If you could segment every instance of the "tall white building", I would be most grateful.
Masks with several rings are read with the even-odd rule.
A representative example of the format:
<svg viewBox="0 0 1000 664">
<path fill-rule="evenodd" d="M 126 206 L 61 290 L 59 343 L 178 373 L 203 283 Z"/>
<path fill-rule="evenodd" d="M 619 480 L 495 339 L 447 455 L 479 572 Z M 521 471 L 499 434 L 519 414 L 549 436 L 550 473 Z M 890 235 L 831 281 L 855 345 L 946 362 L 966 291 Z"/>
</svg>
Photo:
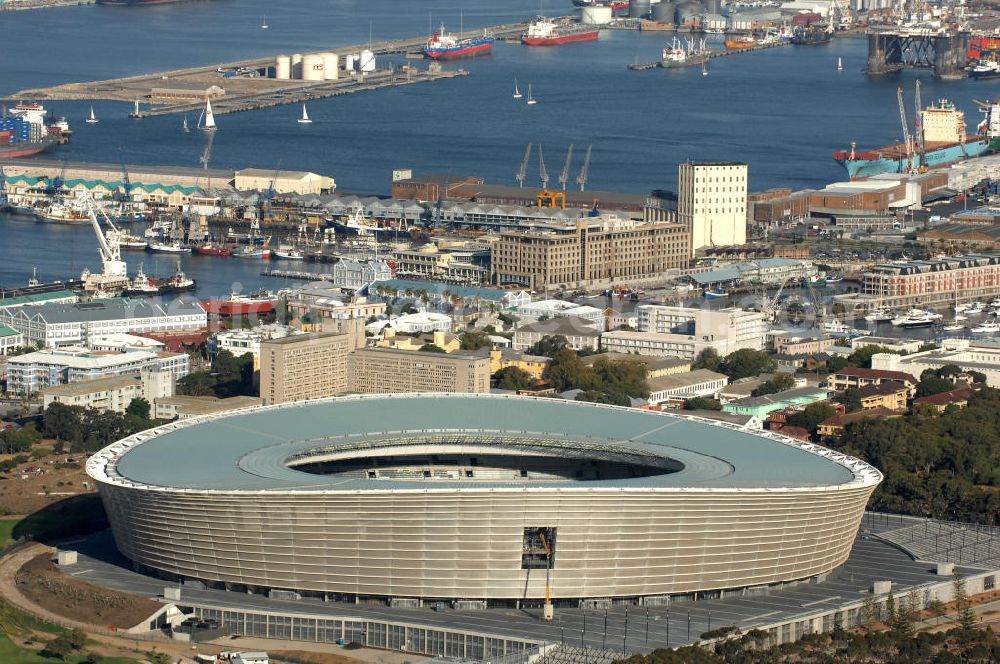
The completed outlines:
<svg viewBox="0 0 1000 664">
<path fill-rule="evenodd" d="M 747 177 L 748 167 L 746 163 L 730 162 L 713 162 L 709 163 L 682 163 L 679 167 L 678 190 L 678 220 L 690 228 L 692 256 L 698 249 L 706 247 L 740 245 L 746 242 Z"/>
<path fill-rule="evenodd" d="M 763 313 L 732 308 L 717 310 L 699 309 L 687 307 L 654 305 L 642 305 L 636 308 L 638 331 L 646 332 L 683 334 L 697 337 L 700 341 L 724 341 L 726 354 L 740 349 L 763 350 L 765 346 L 765 325 Z"/>
</svg>

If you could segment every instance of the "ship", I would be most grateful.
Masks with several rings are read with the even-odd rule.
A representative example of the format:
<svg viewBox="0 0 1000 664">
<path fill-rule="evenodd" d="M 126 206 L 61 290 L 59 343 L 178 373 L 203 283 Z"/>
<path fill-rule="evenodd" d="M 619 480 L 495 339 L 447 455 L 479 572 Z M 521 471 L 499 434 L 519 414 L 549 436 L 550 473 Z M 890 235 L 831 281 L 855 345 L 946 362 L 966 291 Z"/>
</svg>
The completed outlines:
<svg viewBox="0 0 1000 664">
<path fill-rule="evenodd" d="M 752 35 L 735 35 L 724 42 L 725 47 L 730 50 L 740 50 L 754 47 L 756 43 Z"/>
<path fill-rule="evenodd" d="M 261 290 L 247 295 L 232 293 L 227 300 L 210 300 L 202 302 L 203 307 L 209 315 L 224 317 L 268 314 L 273 311 L 279 300 L 273 292 Z"/>
<path fill-rule="evenodd" d="M 37 155 L 60 143 L 68 142 L 71 132 L 68 124 L 64 119 L 60 119 L 50 125 L 46 124 L 47 109 L 36 103 L 21 103 L 10 109 L 4 109 L 3 117 L 0 117 L 0 158 L 17 158 Z"/>
<path fill-rule="evenodd" d="M 424 56 L 433 59 L 451 59 L 477 56 L 491 52 L 494 44 L 495 38 L 484 33 L 480 36 L 460 39 L 445 32 L 443 23 L 440 30 L 430 38 L 422 52 Z"/>
<path fill-rule="evenodd" d="M 191 253 L 191 248 L 175 241 L 155 241 L 147 243 L 147 250 L 152 253 Z"/>
<path fill-rule="evenodd" d="M 521 37 L 521 43 L 530 46 L 549 46 L 577 42 L 596 41 L 599 37 L 600 27 L 582 24 L 569 20 L 554 21 L 544 17 L 537 17 L 529 25 L 527 30 Z"/>
<path fill-rule="evenodd" d="M 630 5 L 629 0 L 573 0 L 573 5 L 577 7 L 597 7 L 606 6 L 613 10 L 628 10 Z"/>
<path fill-rule="evenodd" d="M 1000 63 L 996 60 L 984 60 L 979 61 L 969 69 L 969 73 L 970 77 L 977 80 L 985 80 L 1000 77 Z"/>
<path fill-rule="evenodd" d="M 711 52 L 703 39 L 697 47 L 691 39 L 685 44 L 675 36 L 669 47 L 663 49 L 660 64 L 662 68 L 679 68 L 707 63 L 711 56 Z"/>
<path fill-rule="evenodd" d="M 82 212 L 64 204 L 58 203 L 54 203 L 46 209 L 33 212 L 35 217 L 39 222 L 66 225 L 82 225 L 90 223 L 90 217 Z"/>
<path fill-rule="evenodd" d="M 863 179 L 882 173 L 902 173 L 939 167 L 983 155 L 989 148 L 987 135 L 967 135 L 964 114 L 950 101 L 942 99 L 921 111 L 920 129 L 923 133 L 923 154 L 914 156 L 903 142 L 871 150 L 858 151 L 853 144 L 849 151 L 844 150 L 833 152 L 833 158 L 845 168 L 852 180 Z"/>
<path fill-rule="evenodd" d="M 192 246 L 192 250 L 195 254 L 213 256 L 226 257 L 231 256 L 233 252 L 230 248 L 210 243 Z"/>
<path fill-rule="evenodd" d="M 829 43 L 832 39 L 832 33 L 826 25 L 816 23 L 807 27 L 794 29 L 791 39 L 792 44 L 799 45 L 815 45 Z"/>
</svg>

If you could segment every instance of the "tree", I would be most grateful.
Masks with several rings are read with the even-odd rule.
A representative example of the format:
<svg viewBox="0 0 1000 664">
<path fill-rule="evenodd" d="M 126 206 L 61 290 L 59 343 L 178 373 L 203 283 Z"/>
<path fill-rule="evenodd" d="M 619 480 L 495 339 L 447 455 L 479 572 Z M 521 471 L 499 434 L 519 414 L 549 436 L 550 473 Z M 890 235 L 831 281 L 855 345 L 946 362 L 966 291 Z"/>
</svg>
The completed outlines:
<svg viewBox="0 0 1000 664">
<path fill-rule="evenodd" d="M 150 415 L 150 403 L 144 398 L 138 397 L 132 399 L 126 409 L 126 414 L 145 419 L 149 419 Z"/>
<path fill-rule="evenodd" d="M 692 365 L 692 369 L 706 369 L 714 371 L 718 370 L 721 359 L 717 351 L 713 348 L 704 348 L 698 355 Z"/>
<path fill-rule="evenodd" d="M 576 401 L 599 403 L 623 406 L 627 406 L 632 405 L 629 397 L 621 393 L 608 392 L 597 390 L 582 390 L 576 397 Z"/>
<path fill-rule="evenodd" d="M 145 653 L 146 658 L 150 664 L 171 664 L 170 657 L 167 653 L 160 652 L 153 650 Z"/>
<path fill-rule="evenodd" d="M 704 397 L 695 397 L 685 401 L 683 405 L 683 410 L 709 410 L 722 411 L 722 404 L 716 400 Z"/>
<path fill-rule="evenodd" d="M 86 646 L 88 639 L 86 632 L 78 628 L 71 631 L 67 638 L 74 650 L 81 650 Z"/>
<path fill-rule="evenodd" d="M 970 604 L 966 588 L 966 583 L 964 577 L 958 575 L 953 582 L 953 597 L 957 614 L 957 622 L 960 629 L 967 631 L 974 629 L 976 624 L 976 619 Z"/>
<path fill-rule="evenodd" d="M 46 643 L 44 647 L 39 654 L 44 657 L 64 660 L 74 649 L 73 646 L 66 637 L 57 637 Z"/>
<path fill-rule="evenodd" d="M 469 330 L 460 335 L 461 350 L 478 350 L 484 348 L 492 348 L 492 343 L 486 331 Z"/>
<path fill-rule="evenodd" d="M 856 387 L 853 386 L 846 389 L 843 394 L 837 397 L 837 401 L 845 406 L 846 412 L 854 412 L 860 410 L 862 407 L 860 396 L 860 390 Z"/>
<path fill-rule="evenodd" d="M 837 410 L 828 403 L 822 401 L 807 405 L 804 409 L 789 416 L 787 421 L 788 425 L 800 427 L 813 434 L 820 423 L 837 415 Z"/>
<path fill-rule="evenodd" d="M 954 390 L 955 386 L 951 381 L 933 374 L 922 378 L 918 384 L 916 390 L 916 397 L 921 397 L 930 396 Z"/>
<path fill-rule="evenodd" d="M 749 349 L 740 349 L 726 356 L 719 364 L 717 370 L 726 375 L 732 380 L 750 377 L 773 371 L 775 367 L 775 363 L 766 352 Z"/>
<path fill-rule="evenodd" d="M 751 391 L 751 396 L 756 397 L 777 393 L 794 387 L 795 383 L 794 379 L 786 374 L 778 374 Z"/>
<path fill-rule="evenodd" d="M 533 377 L 527 372 L 515 366 L 510 366 L 499 370 L 494 375 L 499 389 L 510 390 L 521 390 L 530 387 L 534 382 Z"/>
<path fill-rule="evenodd" d="M 561 351 L 568 348 L 568 341 L 566 337 L 562 335 L 544 335 L 539 341 L 527 348 L 526 353 L 532 355 L 544 356 L 553 358 Z"/>
<path fill-rule="evenodd" d="M 426 343 L 418 349 L 420 352 L 441 353 L 443 354 L 447 352 L 439 346 L 432 343 Z"/>
</svg>

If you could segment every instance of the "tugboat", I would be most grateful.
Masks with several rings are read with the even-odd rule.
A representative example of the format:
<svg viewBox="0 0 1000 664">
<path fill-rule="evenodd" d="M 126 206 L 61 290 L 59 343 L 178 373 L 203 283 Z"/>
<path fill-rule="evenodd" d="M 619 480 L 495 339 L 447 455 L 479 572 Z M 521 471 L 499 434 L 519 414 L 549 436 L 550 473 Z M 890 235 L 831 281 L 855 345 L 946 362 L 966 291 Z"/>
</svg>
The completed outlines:
<svg viewBox="0 0 1000 664">
<path fill-rule="evenodd" d="M 128 286 L 123 290 L 122 295 L 133 297 L 151 296 L 158 295 L 160 291 L 152 279 L 151 279 L 144 273 L 142 264 L 140 264 L 137 274 L 130 282 Z"/>
<path fill-rule="evenodd" d="M 180 263 L 178 261 L 176 273 L 171 277 L 157 284 L 160 294 L 170 294 L 190 291 L 195 290 L 197 286 L 196 281 L 187 277 L 181 269 Z"/>
<path fill-rule="evenodd" d="M 696 49 L 694 42 L 690 40 L 685 44 L 675 36 L 670 46 L 663 49 L 660 66 L 664 68 L 678 68 L 705 64 L 710 58 L 710 51 L 703 39 Z"/>
<path fill-rule="evenodd" d="M 192 251 L 196 254 L 203 255 L 225 257 L 232 256 L 233 252 L 232 249 L 210 243 L 207 243 L 202 245 L 196 245 L 192 247 Z"/>
</svg>

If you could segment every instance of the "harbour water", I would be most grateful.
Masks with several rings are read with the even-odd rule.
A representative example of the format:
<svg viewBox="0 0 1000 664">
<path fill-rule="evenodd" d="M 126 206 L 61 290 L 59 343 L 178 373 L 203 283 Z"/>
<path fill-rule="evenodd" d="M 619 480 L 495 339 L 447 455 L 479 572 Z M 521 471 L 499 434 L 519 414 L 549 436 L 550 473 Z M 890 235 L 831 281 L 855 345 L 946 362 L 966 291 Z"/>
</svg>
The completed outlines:
<svg viewBox="0 0 1000 664">
<path fill-rule="evenodd" d="M 603 31 L 600 41 L 552 48 L 532 48 L 498 43 L 491 55 L 444 65 L 467 68 L 471 77 L 310 102 L 311 126 L 296 123 L 299 107 L 290 106 L 220 117 L 210 165 L 222 168 L 249 166 L 319 171 L 334 176 L 341 191 L 386 193 L 393 168 L 413 168 L 416 173 L 478 174 L 492 183 L 512 184 L 527 142 L 544 145 L 549 173 L 558 173 L 569 142 L 577 144 L 576 175 L 583 145 L 594 144 L 589 188 L 640 192 L 675 186 L 677 163 L 689 160 L 740 160 L 750 162 L 750 189 L 816 187 L 845 176 L 830 157 L 832 150 L 886 145 L 901 134 L 894 90 L 901 85 L 911 94 L 916 72 L 877 78 L 864 76 L 865 39 L 838 39 L 827 45 L 780 48 L 714 60 L 705 78 L 697 68 L 669 71 L 629 72 L 628 63 L 655 61 L 669 35 L 634 31 Z M 141 73 L 281 53 L 307 52 L 368 40 L 421 34 L 444 19 L 449 29 L 458 29 L 460 10 L 465 29 L 531 18 L 540 8 L 533 0 L 470 0 L 413 4 L 382 0 L 316 3 L 311 0 L 289 0 L 278 5 L 265 0 L 211 1 L 131 9 L 88 6 L 4 15 L 4 74 L 0 79 L 0 95 L 31 87 Z M 198 166 L 205 137 L 197 132 L 182 134 L 179 116 L 128 120 L 129 103 L 95 103 L 100 124 L 84 125 L 90 102 L 47 102 L 48 107 L 70 119 L 76 131 L 73 143 L 50 154 L 59 159 L 117 162 L 120 152 L 129 163 Z M 946 95 L 963 108 L 972 127 L 980 120 L 972 100 L 1000 94 L 998 81 L 938 81 L 921 72 L 925 101 Z M 531 107 L 510 98 L 515 77 L 523 86 L 530 82 L 540 103 Z M 570 13 L 569 0 L 545 6 L 546 13 Z M 265 14 L 270 29 L 259 29 Z M 846 69 L 837 72 L 838 56 Z M 537 161 L 528 170 L 537 175 Z"/>
</svg>

